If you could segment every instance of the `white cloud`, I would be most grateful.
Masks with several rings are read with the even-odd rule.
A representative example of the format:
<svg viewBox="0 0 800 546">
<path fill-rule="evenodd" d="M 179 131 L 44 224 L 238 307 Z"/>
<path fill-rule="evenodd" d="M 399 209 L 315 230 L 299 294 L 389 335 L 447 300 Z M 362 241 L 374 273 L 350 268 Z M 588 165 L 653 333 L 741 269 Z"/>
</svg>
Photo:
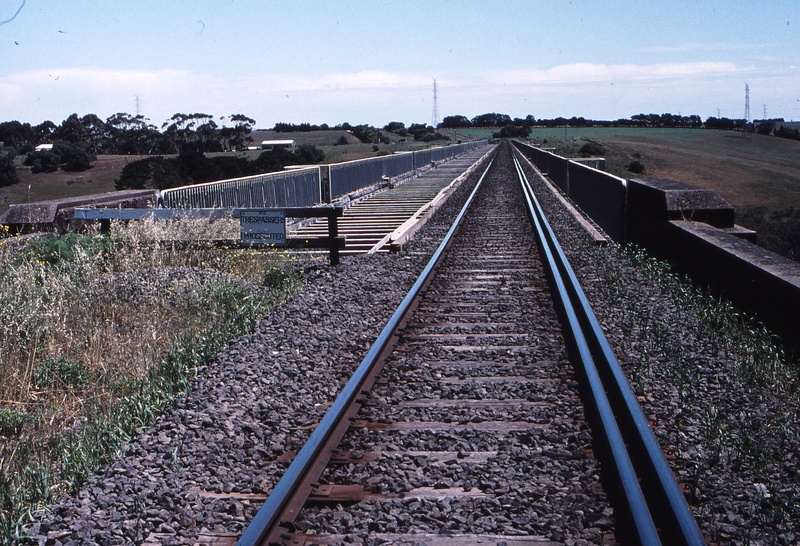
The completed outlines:
<svg viewBox="0 0 800 546">
<path fill-rule="evenodd" d="M 529 85 L 544 84 L 568 84 L 594 82 L 659 80 L 681 78 L 697 76 L 710 77 L 735 74 L 748 71 L 728 62 L 696 62 L 692 63 L 677 63 L 642 65 L 630 64 L 615 65 L 580 63 L 561 65 L 545 70 L 534 68 L 488 73 L 487 79 L 497 84 L 524 84 Z"/>
<path fill-rule="evenodd" d="M 415 122 L 428 120 L 431 114 L 432 82 L 431 74 L 374 70 L 311 75 L 299 73 L 254 74 L 233 78 L 182 70 L 118 70 L 88 67 L 57 68 L 0 75 L 0 120 L 17 119 L 35 124 L 48 119 L 58 123 L 74 112 L 80 115 L 92 113 L 104 118 L 119 112 L 135 113 L 135 94 L 141 97 L 142 113 L 158 126 L 176 112 L 203 112 L 216 116 L 243 113 L 256 119 L 259 127 L 269 126 L 277 121 L 327 123 L 341 122 L 383 124 L 392 120 Z M 797 69 L 767 70 L 725 62 L 695 62 L 691 63 L 621 64 L 571 63 L 544 69 L 534 68 L 461 74 L 444 74 L 438 78 L 440 116 L 458 114 L 471 116 L 491 110 L 517 116 L 532 113 L 537 116 L 578 115 L 600 119 L 614 119 L 642 111 L 711 114 L 720 106 L 727 112 L 740 109 L 745 81 L 749 82 L 752 94 L 769 91 L 771 97 L 762 101 L 778 105 L 790 99 L 794 105 L 797 86 Z"/>
<path fill-rule="evenodd" d="M 726 51 L 751 50 L 755 47 L 753 44 L 735 43 L 686 43 L 667 46 L 655 46 L 638 49 L 641 53 L 675 53 L 693 51 Z"/>
</svg>

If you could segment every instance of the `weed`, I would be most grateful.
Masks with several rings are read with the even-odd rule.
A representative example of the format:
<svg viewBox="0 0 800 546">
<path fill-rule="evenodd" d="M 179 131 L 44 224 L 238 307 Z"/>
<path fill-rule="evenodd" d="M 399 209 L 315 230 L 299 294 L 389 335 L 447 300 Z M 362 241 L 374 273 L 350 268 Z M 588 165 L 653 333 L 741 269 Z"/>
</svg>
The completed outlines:
<svg viewBox="0 0 800 546">
<path fill-rule="evenodd" d="M 0 408 L 0 435 L 7 437 L 12 437 L 18 435 L 22 430 L 26 423 L 30 422 L 30 417 L 16 410 L 4 408 Z"/>
<path fill-rule="evenodd" d="M 82 388 L 88 386 L 90 382 L 90 375 L 88 369 L 83 364 L 77 363 L 63 357 L 49 358 L 37 365 L 34 371 L 34 381 L 37 389 L 56 388 Z"/>
<path fill-rule="evenodd" d="M 43 510 L 55 495 L 79 488 L 99 465 L 114 459 L 141 427 L 145 427 L 187 391 L 196 369 L 230 340 L 254 329 L 257 322 L 271 307 L 302 288 L 299 276 L 285 267 L 289 255 L 269 250 L 234 250 L 193 243 L 216 237 L 230 238 L 238 233 L 238 224 L 228 218 L 214 222 L 192 220 L 166 223 L 153 220 L 113 226 L 112 235 L 88 234 L 35 239 L 25 248 L 0 263 L 0 395 L 7 407 L 0 410 L 0 433 L 8 439 L 0 445 L 0 542 L 7 542 Z"/>
</svg>

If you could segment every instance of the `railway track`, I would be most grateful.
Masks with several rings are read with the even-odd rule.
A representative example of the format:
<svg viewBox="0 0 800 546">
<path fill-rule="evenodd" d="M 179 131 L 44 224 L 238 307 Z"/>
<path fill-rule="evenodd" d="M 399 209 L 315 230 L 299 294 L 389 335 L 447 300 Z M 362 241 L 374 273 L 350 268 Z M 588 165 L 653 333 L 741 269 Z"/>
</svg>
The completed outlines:
<svg viewBox="0 0 800 546">
<path fill-rule="evenodd" d="M 502 542 L 519 545 L 610 542 L 614 536 L 626 544 L 704 544 L 698 530 L 637 405 L 630 409 L 632 394 L 615 371 L 613 355 L 597 334 L 591 311 L 583 315 L 580 289 L 571 288 L 570 270 L 559 262 L 560 249 L 537 211 L 538 204 L 506 146 L 490 165 L 449 234 L 350 380 L 243 535 L 238 544 L 333 544 L 347 542 L 453 545 Z"/>
</svg>

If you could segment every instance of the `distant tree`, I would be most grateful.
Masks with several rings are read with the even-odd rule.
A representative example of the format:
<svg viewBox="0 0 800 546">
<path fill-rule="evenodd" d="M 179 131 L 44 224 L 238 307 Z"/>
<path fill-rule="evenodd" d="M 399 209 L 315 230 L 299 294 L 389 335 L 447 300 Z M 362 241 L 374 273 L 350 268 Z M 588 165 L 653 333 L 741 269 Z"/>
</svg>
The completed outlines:
<svg viewBox="0 0 800 546">
<path fill-rule="evenodd" d="M 166 159 L 160 155 L 128 163 L 121 171 L 120 176 L 115 182 L 115 188 L 119 190 L 140 189 L 165 189 L 183 185 L 183 181 L 179 175 L 175 161 Z"/>
<path fill-rule="evenodd" d="M 725 117 L 719 118 L 711 116 L 705 122 L 705 127 L 709 129 L 738 130 L 745 128 L 746 122 L 744 119 L 730 119 Z"/>
<path fill-rule="evenodd" d="M 384 131 L 396 133 L 402 132 L 406 132 L 405 124 L 402 122 L 393 121 L 384 126 Z"/>
<path fill-rule="evenodd" d="M 60 140 L 71 143 L 75 143 L 85 141 L 86 138 L 85 129 L 80 119 L 76 113 L 74 113 L 67 118 L 53 131 L 52 138 L 55 140 Z"/>
<path fill-rule="evenodd" d="M 223 151 L 223 147 L 220 133 L 217 125 L 212 119 L 208 119 L 202 124 L 196 127 L 195 138 L 199 149 L 204 152 L 219 152 Z"/>
<path fill-rule="evenodd" d="M 637 174 L 642 174 L 644 171 L 644 164 L 638 159 L 633 159 L 629 164 L 627 168 L 630 173 Z"/>
<path fill-rule="evenodd" d="M 527 126 L 521 126 L 510 124 L 502 128 L 501 131 L 493 133 L 493 137 L 498 138 L 524 138 L 530 135 L 531 131 L 531 128 Z"/>
<path fill-rule="evenodd" d="M 297 164 L 314 164 L 321 163 L 325 158 L 325 152 L 311 144 L 301 144 L 294 152 L 294 162 Z"/>
<path fill-rule="evenodd" d="M 32 127 L 33 132 L 35 136 L 34 144 L 39 144 L 51 142 L 52 136 L 57 127 L 52 121 L 47 120 L 38 125 Z"/>
<path fill-rule="evenodd" d="M 507 125 L 511 125 L 512 123 L 511 117 L 505 114 L 491 113 L 486 113 L 472 118 L 471 122 L 473 127 L 503 127 Z"/>
<path fill-rule="evenodd" d="M 128 154 L 163 153 L 168 153 L 172 147 L 170 141 L 153 125 L 148 123 L 142 115 L 135 116 L 125 113 L 117 113 L 107 119 L 106 124 L 109 135 L 109 146 L 105 153 Z"/>
<path fill-rule="evenodd" d="M 61 162 L 61 157 L 50 151 L 34 151 L 27 154 L 24 164 L 31 167 L 34 174 L 45 172 L 52 172 L 57 171 Z"/>
<path fill-rule="evenodd" d="M 53 153 L 60 157 L 63 170 L 71 172 L 88 170 L 93 167 L 93 163 L 96 159 L 96 156 L 86 143 L 81 142 L 71 143 L 63 141 L 55 141 L 53 149 Z"/>
<path fill-rule="evenodd" d="M 8 186 L 16 184 L 20 181 L 14 161 L 15 158 L 13 153 L 7 152 L 0 152 L 0 187 Z"/>
<path fill-rule="evenodd" d="M 775 127 L 775 122 L 771 121 L 764 121 L 757 124 L 755 129 L 757 134 L 766 135 L 770 135 Z"/>
<path fill-rule="evenodd" d="M 343 135 L 337 139 L 334 143 L 335 146 L 342 145 L 347 145 L 349 142 L 347 138 Z"/>
<path fill-rule="evenodd" d="M 256 166 L 260 172 L 267 173 L 281 170 L 284 166 L 292 163 L 293 154 L 287 150 L 282 148 L 278 148 L 276 149 L 262 152 L 256 159 L 255 162 Z"/>
<path fill-rule="evenodd" d="M 454 115 L 450 116 L 446 116 L 442 121 L 441 127 L 445 128 L 464 128 L 473 126 L 468 118 L 462 115 Z"/>
<path fill-rule="evenodd" d="M 322 130 L 328 130 L 329 128 L 328 124 L 316 125 L 308 123 L 295 124 L 280 122 L 275 124 L 272 130 L 278 132 L 308 132 Z"/>
<path fill-rule="evenodd" d="M 789 139 L 800 140 L 800 132 L 796 129 L 792 129 L 782 124 L 774 133 L 777 137 Z"/>
<path fill-rule="evenodd" d="M 256 121 L 242 114 L 236 114 L 231 116 L 230 115 L 230 120 L 235 124 L 226 144 L 227 149 L 237 149 L 245 147 L 249 143 L 253 142 L 251 135 L 252 131 L 255 126 Z"/>
<path fill-rule="evenodd" d="M 17 121 L 0 122 L 0 140 L 6 148 L 12 149 L 17 153 L 23 153 L 24 148 L 32 148 L 36 140 L 36 136 L 30 124 Z"/>
<path fill-rule="evenodd" d="M 367 144 L 384 142 L 388 144 L 388 140 L 380 134 L 379 130 L 374 127 L 364 124 L 352 127 L 352 133 L 363 143 Z"/>
<path fill-rule="evenodd" d="M 80 123 L 82 127 L 83 138 L 81 142 L 87 145 L 94 154 L 105 152 L 109 145 L 109 126 L 95 114 L 87 114 L 80 119 Z"/>
<path fill-rule="evenodd" d="M 435 132 L 433 127 L 428 125 L 423 124 L 419 124 L 413 123 L 408 128 L 408 133 L 414 137 L 415 141 L 427 141 L 429 134 L 433 134 Z"/>
<path fill-rule="evenodd" d="M 189 144 L 196 142 L 198 136 L 194 130 L 198 125 L 207 125 L 209 121 L 213 120 L 213 116 L 202 113 L 186 114 L 180 113 L 176 113 L 162 125 L 162 129 L 165 129 L 164 134 L 169 138 L 172 143 L 176 153 L 180 154 L 183 147 Z M 206 137 L 208 137 L 210 126 L 206 127 Z"/>
</svg>

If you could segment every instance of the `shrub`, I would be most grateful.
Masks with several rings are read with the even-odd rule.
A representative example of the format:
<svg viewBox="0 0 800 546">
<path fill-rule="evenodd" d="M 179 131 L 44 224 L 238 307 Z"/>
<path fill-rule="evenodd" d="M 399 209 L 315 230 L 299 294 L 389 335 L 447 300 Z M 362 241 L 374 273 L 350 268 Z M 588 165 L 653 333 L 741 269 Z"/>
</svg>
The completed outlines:
<svg viewBox="0 0 800 546">
<path fill-rule="evenodd" d="M 14 161 L 14 155 L 11 153 L 0 153 L 0 187 L 3 187 L 13 185 L 19 182 L 19 178 Z"/>
<path fill-rule="evenodd" d="M 50 151 L 35 151 L 29 153 L 26 157 L 24 165 L 32 167 L 32 173 L 52 172 L 57 171 L 61 162 L 61 157 Z"/>
<path fill-rule="evenodd" d="M 0 408 L 0 436 L 10 437 L 18 435 L 26 423 L 30 421 L 30 419 L 27 415 L 11 409 L 4 408 Z"/>
<path fill-rule="evenodd" d="M 325 158 L 324 151 L 311 144 L 302 144 L 294 151 L 293 156 L 290 160 L 292 163 L 299 164 L 316 164 L 322 162 Z"/>
<path fill-rule="evenodd" d="M 639 159 L 635 159 L 630 162 L 627 168 L 629 172 L 636 174 L 642 174 L 644 171 L 644 165 Z"/>
<path fill-rule="evenodd" d="M 598 143 L 593 141 L 588 141 L 583 144 L 579 150 L 579 152 L 583 157 L 600 156 L 604 155 L 606 151 L 605 147 Z"/>
<path fill-rule="evenodd" d="M 90 382 L 90 374 L 88 369 L 83 364 L 77 363 L 63 357 L 46 359 L 35 368 L 34 373 L 35 386 L 39 389 L 57 388 L 55 389 L 74 388 L 78 389 L 88 386 Z"/>
</svg>

